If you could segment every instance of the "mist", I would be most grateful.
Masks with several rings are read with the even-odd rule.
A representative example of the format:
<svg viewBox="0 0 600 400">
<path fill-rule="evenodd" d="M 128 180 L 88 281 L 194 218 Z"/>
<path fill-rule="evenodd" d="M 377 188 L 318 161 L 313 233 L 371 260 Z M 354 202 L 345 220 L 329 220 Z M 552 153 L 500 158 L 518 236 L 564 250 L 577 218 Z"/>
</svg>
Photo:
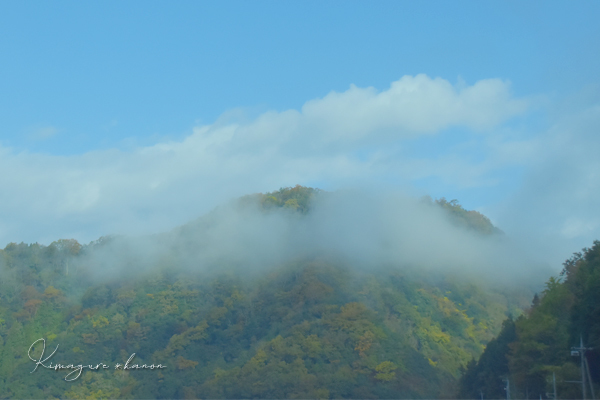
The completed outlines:
<svg viewBox="0 0 600 400">
<path fill-rule="evenodd" d="M 509 286 L 538 285 L 551 274 L 550 268 L 532 259 L 519 245 L 503 234 L 486 235 L 455 225 L 447 211 L 437 205 L 399 192 L 353 189 L 333 192 L 321 192 L 312 199 L 309 212 L 304 214 L 285 208 L 265 209 L 261 207 L 258 196 L 249 196 L 226 204 L 192 222 L 163 234 L 133 237 L 117 237 L 100 244 L 88 246 L 88 251 L 80 261 L 95 279 L 103 280 L 126 276 L 132 278 L 157 270 L 210 274 L 228 271 L 238 274 L 262 273 L 291 262 L 320 258 L 365 272 L 376 272 L 383 269 L 420 272 L 426 275 L 454 275 L 460 278 Z"/>
</svg>

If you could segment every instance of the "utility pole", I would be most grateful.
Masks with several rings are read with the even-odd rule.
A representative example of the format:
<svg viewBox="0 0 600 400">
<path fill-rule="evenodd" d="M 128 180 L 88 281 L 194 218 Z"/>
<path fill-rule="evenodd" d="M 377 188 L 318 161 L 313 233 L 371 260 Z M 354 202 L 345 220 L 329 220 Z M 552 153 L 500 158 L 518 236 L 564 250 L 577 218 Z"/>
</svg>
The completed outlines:
<svg viewBox="0 0 600 400">
<path fill-rule="evenodd" d="M 586 367 L 587 361 L 585 358 L 585 352 L 588 350 L 592 350 L 592 348 L 586 348 L 583 344 L 582 335 L 580 335 L 580 347 L 571 347 L 571 356 L 580 356 L 581 362 L 581 374 L 582 378 L 581 382 L 582 386 L 582 400 L 586 400 Z M 592 383 L 590 379 L 590 388 Z M 594 399 L 595 397 L 594 393 L 593 395 Z M 593 393 L 593 386 L 592 391 Z"/>
<path fill-rule="evenodd" d="M 592 396 L 592 400 L 596 400 L 594 391 L 593 382 L 591 378 L 590 372 L 589 369 L 589 364 L 586 357 L 585 362 L 586 370 Z"/>
<path fill-rule="evenodd" d="M 584 365 L 584 359 L 585 349 L 583 345 L 582 337 L 580 334 L 580 351 L 582 380 L 582 386 L 583 400 L 587 399 L 586 398 L 585 378 Z"/>
<path fill-rule="evenodd" d="M 508 377 L 507 376 L 505 383 L 506 381 L 506 388 L 505 386 L 506 396 L 506 400 L 510 400 L 510 382 Z"/>
<path fill-rule="evenodd" d="M 556 400 L 557 400 L 556 382 L 555 376 L 555 372 L 553 372 L 553 399 Z"/>
</svg>

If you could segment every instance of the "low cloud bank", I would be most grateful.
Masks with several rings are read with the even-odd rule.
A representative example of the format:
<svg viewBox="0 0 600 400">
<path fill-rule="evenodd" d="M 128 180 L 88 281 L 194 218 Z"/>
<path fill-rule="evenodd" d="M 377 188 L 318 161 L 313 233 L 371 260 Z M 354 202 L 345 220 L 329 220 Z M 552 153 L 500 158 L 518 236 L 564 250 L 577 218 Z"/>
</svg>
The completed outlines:
<svg viewBox="0 0 600 400">
<path fill-rule="evenodd" d="M 122 273 L 141 274 L 158 267 L 164 270 L 183 268 L 193 272 L 221 272 L 225 270 L 255 272 L 265 271 L 276 266 L 308 258 L 321 257 L 363 270 L 375 271 L 385 267 L 419 271 L 429 274 L 452 274 L 466 278 L 509 285 L 539 284 L 550 275 L 550 271 L 529 259 L 523 249 L 502 234 L 486 235 L 455 225 L 445 211 L 438 206 L 397 193 L 350 190 L 322 194 L 316 197 L 308 214 L 303 214 L 283 208 L 265 211 L 258 202 L 235 202 L 217 209 L 196 221 L 166 234 L 134 238 L 118 238 L 95 249 L 84 262 L 97 277 L 112 278 Z"/>
</svg>

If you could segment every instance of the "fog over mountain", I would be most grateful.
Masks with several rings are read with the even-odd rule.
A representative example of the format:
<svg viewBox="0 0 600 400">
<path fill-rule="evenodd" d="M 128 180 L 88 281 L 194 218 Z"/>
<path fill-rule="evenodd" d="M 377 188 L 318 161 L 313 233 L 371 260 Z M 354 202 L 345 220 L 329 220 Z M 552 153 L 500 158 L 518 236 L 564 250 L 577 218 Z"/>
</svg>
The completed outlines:
<svg viewBox="0 0 600 400">
<path fill-rule="evenodd" d="M 328 192 L 299 185 L 267 193 L 244 196 L 173 230 L 153 235 L 104 237 L 83 246 L 74 240 L 58 240 L 49 245 L 9 243 L 0 253 L 0 384 L 0 397 L 39 397 L 44 390 L 56 396 L 81 398 L 100 391 L 115 397 L 155 398 L 206 397 L 243 398 L 249 392 L 260 398 L 313 397 L 317 392 L 323 397 L 379 397 L 429 398 L 456 391 L 462 369 L 483 351 L 486 343 L 498 333 L 505 318 L 521 314 L 527 308 L 534 291 L 539 291 L 551 271 L 529 260 L 523 250 L 479 212 L 465 210 L 456 200 L 416 198 L 397 192 L 369 188 Z M 52 381 L 57 375 L 44 370 L 35 376 L 25 373 L 30 363 L 18 352 L 41 336 L 65 349 L 56 359 L 94 357 L 114 365 L 134 351 L 142 362 L 168 363 L 168 370 L 156 375 L 132 374 L 112 380 L 111 374 L 86 371 L 78 381 Z M 255 385 L 269 375 L 269 384 Z M 414 384 L 424 378 L 430 385 Z"/>
<path fill-rule="evenodd" d="M 209 271 L 227 266 L 237 267 L 238 271 L 251 270 L 264 271 L 293 260 L 323 257 L 364 270 L 373 270 L 388 267 L 404 270 L 415 269 L 426 273 L 455 275 L 472 280 L 480 280 L 518 286 L 526 282 L 540 284 L 552 270 L 546 265 L 540 264 L 517 243 L 498 230 L 486 234 L 457 223 L 449 212 L 428 199 L 418 199 L 396 192 L 386 191 L 347 190 L 332 192 L 320 192 L 311 199 L 309 209 L 302 213 L 288 207 L 265 209 L 260 202 L 260 196 L 248 196 L 221 206 L 204 216 L 170 232 L 156 235 L 133 237 L 116 237 L 103 245 L 91 246 L 90 260 L 84 259 L 81 263 L 98 265 L 92 271 L 99 276 L 109 277 L 124 271 L 142 273 L 147 269 L 160 263 L 168 263 L 196 271 Z"/>
</svg>

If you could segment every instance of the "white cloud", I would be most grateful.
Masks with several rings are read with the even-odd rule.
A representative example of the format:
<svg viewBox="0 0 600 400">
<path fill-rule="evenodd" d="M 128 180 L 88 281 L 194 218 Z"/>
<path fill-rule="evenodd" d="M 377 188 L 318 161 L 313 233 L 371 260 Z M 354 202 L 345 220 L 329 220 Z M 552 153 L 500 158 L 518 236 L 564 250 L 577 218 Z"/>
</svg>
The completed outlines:
<svg viewBox="0 0 600 400">
<path fill-rule="evenodd" d="M 54 137 L 60 130 L 55 127 L 51 126 L 41 126 L 43 127 L 38 127 L 30 129 L 29 135 L 28 135 L 30 139 L 35 140 L 45 140 Z"/>
<path fill-rule="evenodd" d="M 301 110 L 308 126 L 314 126 L 327 132 L 326 140 L 356 140 L 379 131 L 387 133 L 391 129 L 393 137 L 411 137 L 418 134 L 432 134 L 450 126 L 461 125 L 477 130 L 489 129 L 510 117 L 524 113 L 529 105 L 527 100 L 511 98 L 509 84 L 498 79 L 481 80 L 472 86 L 457 88 L 441 78 L 432 79 L 422 74 L 414 77 L 406 76 L 393 83 L 389 89 L 379 93 L 372 87 L 363 89 L 352 85 L 349 90 L 343 93 L 332 92 L 323 98 L 307 102 Z"/>
<path fill-rule="evenodd" d="M 564 222 L 563 226 L 560 232 L 563 237 L 570 239 L 588 235 L 598 229 L 599 224 L 597 220 L 593 221 L 587 220 L 583 220 L 579 218 L 575 217 L 568 217 Z"/>
<path fill-rule="evenodd" d="M 414 77 L 406 76 L 395 82 L 385 91 L 352 86 L 343 93 L 332 92 L 323 98 L 309 101 L 299 111 L 267 112 L 250 121 L 236 122 L 223 118 L 213 124 L 194 128 L 192 133 L 180 142 L 170 141 L 126 152 L 115 150 L 97 151 L 75 156 L 56 156 L 14 152 L 0 148 L 0 177 L 2 209 L 0 213 L 0 241 L 50 241 L 63 237 L 73 237 L 84 242 L 105 234 L 155 232 L 186 222 L 229 198 L 258 191 L 267 191 L 298 183 L 327 182 L 332 186 L 370 180 L 387 175 L 411 178 L 432 174 L 461 175 L 473 167 L 473 163 L 461 162 L 449 154 L 441 164 L 426 160 L 393 160 L 395 152 L 390 150 L 408 138 L 435 134 L 454 126 L 477 131 L 488 131 L 510 118 L 526 112 L 529 101 L 511 97 L 509 83 L 496 79 L 482 80 L 471 86 L 453 86 L 446 80 L 419 75 Z M 477 183 L 477 177 L 493 167 L 487 166 L 478 171 L 474 168 L 468 178 Z"/>
<path fill-rule="evenodd" d="M 518 235 L 531 243 L 532 249 L 547 258 L 557 261 L 561 261 L 569 257 L 571 253 L 592 245 L 593 240 L 600 239 L 600 208 L 598 207 L 600 194 L 600 102 L 585 105 L 579 109 L 573 109 L 569 103 L 563 106 L 564 111 L 556 113 L 554 125 L 537 140 L 535 148 L 532 152 L 527 175 L 521 187 L 499 213 L 507 230 L 514 235 Z"/>
</svg>

